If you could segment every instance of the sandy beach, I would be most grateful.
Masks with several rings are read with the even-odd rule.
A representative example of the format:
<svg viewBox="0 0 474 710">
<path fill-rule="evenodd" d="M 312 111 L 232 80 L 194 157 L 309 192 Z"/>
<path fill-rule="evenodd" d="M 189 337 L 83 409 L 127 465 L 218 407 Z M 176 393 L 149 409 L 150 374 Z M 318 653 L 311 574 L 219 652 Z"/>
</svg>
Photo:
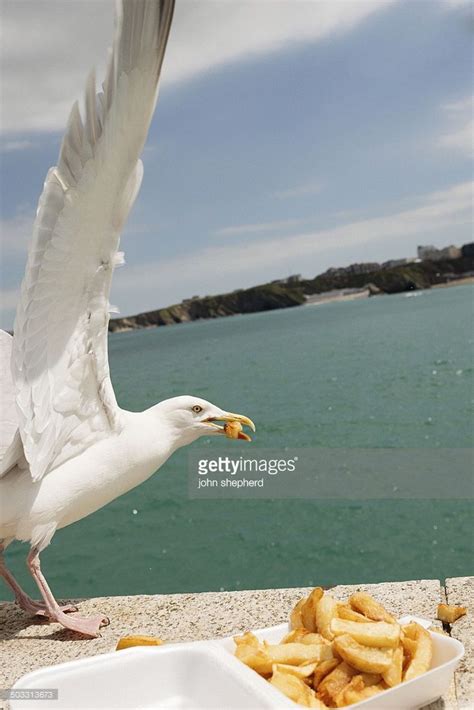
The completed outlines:
<svg viewBox="0 0 474 710">
<path fill-rule="evenodd" d="M 463 285 L 474 284 L 474 276 L 469 276 L 464 278 L 453 280 L 445 283 L 433 285 L 432 288 L 443 288 Z"/>
</svg>

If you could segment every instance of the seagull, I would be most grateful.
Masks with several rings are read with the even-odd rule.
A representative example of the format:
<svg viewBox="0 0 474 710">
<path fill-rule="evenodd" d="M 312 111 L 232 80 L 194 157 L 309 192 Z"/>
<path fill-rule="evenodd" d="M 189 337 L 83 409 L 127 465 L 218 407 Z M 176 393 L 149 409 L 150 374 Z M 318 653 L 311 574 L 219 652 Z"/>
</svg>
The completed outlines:
<svg viewBox="0 0 474 710">
<path fill-rule="evenodd" d="M 174 0 L 120 0 L 117 4 L 114 41 L 102 90 L 96 93 L 95 75 L 87 80 L 83 116 L 76 101 L 72 108 L 56 167 L 49 169 L 39 203 L 14 326 L 14 337 L 0 330 L 0 381 L 2 405 L 0 416 L 0 575 L 14 593 L 16 603 L 29 614 L 38 614 L 86 637 L 98 637 L 100 627 L 110 622 L 105 616 L 79 617 L 75 606 L 58 604 L 40 568 L 40 554 L 50 543 L 56 531 L 87 516 L 148 479 L 179 448 L 209 434 L 225 435 L 230 422 L 237 422 L 238 439 L 251 440 L 242 427 L 256 428 L 248 417 L 228 412 L 201 398 L 187 395 L 167 399 L 140 413 L 126 411 L 118 406 L 111 382 L 108 359 L 109 292 L 114 269 L 124 261 L 119 248 L 120 233 L 138 193 L 143 175 L 141 156 L 157 99 L 158 82 L 173 15 Z M 37 585 L 43 601 L 34 601 L 24 592 L 6 565 L 3 552 L 14 539 L 30 543 L 27 566 Z"/>
</svg>

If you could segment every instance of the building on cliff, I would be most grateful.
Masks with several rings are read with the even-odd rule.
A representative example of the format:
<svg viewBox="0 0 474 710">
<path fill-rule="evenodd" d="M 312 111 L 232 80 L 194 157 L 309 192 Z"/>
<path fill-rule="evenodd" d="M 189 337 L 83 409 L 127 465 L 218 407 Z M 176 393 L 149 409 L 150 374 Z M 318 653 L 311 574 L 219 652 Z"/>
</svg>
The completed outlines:
<svg viewBox="0 0 474 710">
<path fill-rule="evenodd" d="M 413 263 L 417 260 L 413 257 L 406 257 L 408 258 L 393 259 L 385 262 L 381 264 L 381 269 L 388 269 Z"/>
<path fill-rule="evenodd" d="M 302 278 L 301 274 L 294 274 L 287 277 L 280 279 L 278 279 L 271 281 L 271 284 L 275 284 L 293 286 L 299 284 Z"/>
<path fill-rule="evenodd" d="M 450 245 L 441 249 L 439 249 L 432 245 L 421 245 L 417 247 L 417 254 L 419 259 L 424 260 L 437 261 L 445 259 L 453 259 L 460 258 L 462 254 L 461 248 L 454 245 Z"/>
<path fill-rule="evenodd" d="M 381 265 L 377 262 L 365 262 L 359 263 L 352 264 L 346 267 L 341 267 L 337 268 L 331 267 L 321 276 L 335 277 L 347 274 L 351 274 L 356 275 L 360 274 L 371 273 L 380 269 Z"/>
</svg>

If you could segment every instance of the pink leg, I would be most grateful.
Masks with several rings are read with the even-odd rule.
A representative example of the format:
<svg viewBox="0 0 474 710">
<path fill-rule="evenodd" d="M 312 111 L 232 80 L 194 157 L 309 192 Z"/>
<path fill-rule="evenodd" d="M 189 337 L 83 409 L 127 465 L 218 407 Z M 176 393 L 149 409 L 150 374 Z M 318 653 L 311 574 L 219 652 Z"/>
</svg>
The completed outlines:
<svg viewBox="0 0 474 710">
<path fill-rule="evenodd" d="M 76 616 L 72 617 L 68 617 L 61 609 L 56 601 L 40 568 L 39 552 L 33 548 L 29 554 L 27 560 L 27 564 L 34 579 L 44 600 L 46 613 L 51 621 L 55 621 L 61 624 L 66 628 L 72 630 L 90 637 L 97 637 L 99 634 L 99 628 L 110 623 L 109 619 L 102 615 L 86 618 Z"/>
<path fill-rule="evenodd" d="M 2 549 L 0 546 L 0 574 L 12 590 L 15 596 L 15 603 L 23 610 L 32 615 L 39 615 L 46 616 L 45 604 L 32 600 L 24 591 L 20 586 L 10 571 L 5 564 L 2 553 Z M 77 611 L 77 607 L 73 605 L 66 605 L 60 607 L 64 613 Z"/>
</svg>

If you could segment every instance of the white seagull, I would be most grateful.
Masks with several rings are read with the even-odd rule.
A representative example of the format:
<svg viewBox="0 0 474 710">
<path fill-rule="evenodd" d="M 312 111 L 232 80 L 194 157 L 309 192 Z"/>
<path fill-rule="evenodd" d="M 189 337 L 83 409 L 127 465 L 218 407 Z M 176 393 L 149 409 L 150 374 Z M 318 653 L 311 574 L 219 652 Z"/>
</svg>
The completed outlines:
<svg viewBox="0 0 474 710">
<path fill-rule="evenodd" d="M 56 531 L 90 514 L 149 478 L 175 450 L 205 435 L 226 433 L 218 422 L 236 421 L 255 429 L 251 419 L 225 411 L 199 397 L 183 396 L 168 399 L 139 414 L 119 408 L 110 379 L 107 348 L 110 285 L 114 268 L 124 261 L 118 249 L 120 233 L 139 190 L 143 169 L 140 159 L 157 98 L 158 81 L 173 15 L 174 0 L 122 0 L 118 3 L 114 43 L 103 88 L 97 95 L 93 72 L 86 85 L 84 119 L 76 103 L 72 108 L 57 165 L 49 170 L 39 204 L 12 338 L 0 330 L 1 385 L 2 409 L 0 419 L 0 574 L 13 591 L 17 604 L 29 614 L 40 614 L 76 632 L 94 637 L 108 620 L 103 615 L 87 618 L 66 614 L 77 609 L 58 605 L 41 571 L 39 554 L 47 547 Z M 42 595 L 42 604 L 28 598 L 4 563 L 3 551 L 14 539 L 30 543 L 27 565 Z M 249 439 L 241 430 L 237 438 Z"/>
</svg>

